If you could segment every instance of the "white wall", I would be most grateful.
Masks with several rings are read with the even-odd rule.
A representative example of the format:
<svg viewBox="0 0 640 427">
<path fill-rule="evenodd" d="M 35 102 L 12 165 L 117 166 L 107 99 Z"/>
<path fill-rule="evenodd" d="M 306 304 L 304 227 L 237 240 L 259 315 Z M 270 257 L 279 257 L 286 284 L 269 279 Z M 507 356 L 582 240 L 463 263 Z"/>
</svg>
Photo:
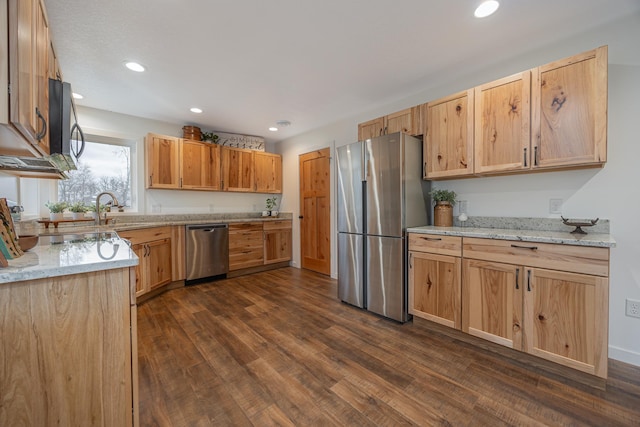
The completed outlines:
<svg viewBox="0 0 640 427">
<path fill-rule="evenodd" d="M 152 120 L 84 107 L 78 107 L 78 120 L 86 134 L 96 135 L 105 138 L 115 138 L 130 141 L 134 141 L 137 153 L 137 164 L 134 177 L 140 190 L 138 204 L 139 212 L 147 214 L 201 213 L 246 212 L 258 212 L 264 210 L 267 194 L 251 194 L 195 191 L 181 190 L 150 190 L 142 191 L 145 185 L 144 180 L 144 138 L 148 132 L 171 136 L 182 136 L 182 125 Z"/>
<path fill-rule="evenodd" d="M 520 71 L 604 45 L 609 45 L 609 106 L 608 161 L 604 169 L 597 169 L 529 174 L 502 177 L 478 178 L 435 182 L 434 187 L 451 189 L 457 192 L 460 200 L 468 200 L 468 214 L 474 216 L 555 217 L 548 213 L 549 198 L 563 198 L 562 214 L 566 217 L 605 218 L 611 220 L 611 233 L 617 241 L 617 247 L 611 250 L 610 299 L 610 357 L 640 366 L 640 320 L 624 316 L 625 298 L 640 300 L 640 197 L 637 188 L 640 176 L 637 165 L 640 158 L 640 145 L 638 127 L 640 116 L 640 50 L 636 45 L 640 37 L 640 14 L 636 14 L 578 36 L 557 42 L 542 49 L 526 52 L 519 56 L 483 69 L 471 70 L 464 76 L 441 82 L 426 81 L 424 91 L 408 98 L 277 143 L 276 151 L 282 153 L 286 177 L 297 176 L 299 155 L 322 147 L 343 145 L 357 140 L 357 123 L 443 96 Z M 297 180 L 285 179 L 282 210 L 294 212 L 294 219 L 299 213 L 299 186 Z M 293 237 L 295 266 L 300 264 L 299 225 L 294 221 Z M 336 277 L 335 211 L 332 215 L 332 277 Z M 331 206 L 335 206 L 335 193 Z"/>
</svg>

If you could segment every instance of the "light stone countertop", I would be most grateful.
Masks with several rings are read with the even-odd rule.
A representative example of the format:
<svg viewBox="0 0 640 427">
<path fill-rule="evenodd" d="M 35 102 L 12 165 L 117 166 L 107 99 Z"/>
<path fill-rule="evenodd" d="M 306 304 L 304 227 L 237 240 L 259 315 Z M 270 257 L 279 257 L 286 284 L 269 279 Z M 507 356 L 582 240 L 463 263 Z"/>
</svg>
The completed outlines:
<svg viewBox="0 0 640 427">
<path fill-rule="evenodd" d="M 42 236 L 38 245 L 27 251 L 21 257 L 8 261 L 9 267 L 0 269 L 0 284 L 17 282 L 97 271 L 135 266 L 139 263 L 138 258 L 130 248 L 128 242 L 115 235 L 113 237 L 92 241 L 86 240 L 79 242 L 68 242 L 57 244 L 50 243 L 48 238 Z"/>
<path fill-rule="evenodd" d="M 531 242 L 561 244 L 582 246 L 603 247 L 616 247 L 616 242 L 609 234 L 601 233 L 579 234 L 572 234 L 567 231 L 548 231 L 516 229 L 483 228 L 463 227 L 455 226 L 449 227 L 422 226 L 418 227 L 407 228 L 406 233 L 413 233 L 468 237 L 509 240 Z"/>
</svg>

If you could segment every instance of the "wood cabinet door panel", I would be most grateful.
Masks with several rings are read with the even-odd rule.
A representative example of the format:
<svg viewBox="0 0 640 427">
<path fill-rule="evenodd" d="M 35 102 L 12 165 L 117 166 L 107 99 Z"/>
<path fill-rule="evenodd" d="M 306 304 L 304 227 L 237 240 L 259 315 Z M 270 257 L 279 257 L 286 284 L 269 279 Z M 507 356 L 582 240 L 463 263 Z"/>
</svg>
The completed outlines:
<svg viewBox="0 0 640 427">
<path fill-rule="evenodd" d="M 282 158 L 280 155 L 276 154 L 260 152 L 254 152 L 255 184 L 255 191 L 265 193 L 282 193 Z"/>
<path fill-rule="evenodd" d="M 147 151 L 145 154 L 147 173 L 146 174 L 147 188 L 176 189 L 180 187 L 180 143 L 179 138 L 165 136 L 153 134 L 148 134 L 146 140 L 145 148 Z"/>
<path fill-rule="evenodd" d="M 475 88 L 475 98 L 474 167 L 475 173 L 510 171 L 526 169 L 530 168 L 530 114 L 531 72 L 527 71 L 496 81 Z"/>
<path fill-rule="evenodd" d="M 287 230 L 280 230 L 264 231 L 264 264 L 276 263 L 290 260 L 292 255 L 292 249 L 291 244 L 292 234 L 291 229 Z"/>
<path fill-rule="evenodd" d="M 384 134 L 384 117 L 381 117 L 361 123 L 358 126 L 358 140 L 362 141 L 376 137 Z"/>
<path fill-rule="evenodd" d="M 527 284 L 524 292 L 525 322 L 527 330 L 524 342 L 524 350 L 535 355 L 588 373 L 606 377 L 607 361 L 608 329 L 607 313 L 608 279 L 600 277 L 540 269 L 527 269 Z"/>
<path fill-rule="evenodd" d="M 417 252 L 410 252 L 409 271 L 409 313 L 457 329 L 461 329 L 461 259 L 457 257 L 444 256 Z"/>
<path fill-rule="evenodd" d="M 171 282 L 171 239 L 163 239 L 147 243 L 148 253 L 146 260 L 148 264 L 148 276 L 149 288 L 153 289 Z"/>
<path fill-rule="evenodd" d="M 601 164 L 606 162 L 607 128 L 607 46 L 540 67 L 535 70 L 532 86 L 533 129 L 533 167 L 547 167 L 592 164 Z"/>
<path fill-rule="evenodd" d="M 474 90 L 471 89 L 427 104 L 426 109 L 424 147 L 424 161 L 426 178 L 429 179 L 469 175 L 473 173 L 473 124 Z"/>
<path fill-rule="evenodd" d="M 463 283 L 463 293 L 462 330 L 468 333 L 504 346 L 520 350 L 522 346 L 522 278 L 524 274 L 523 267 L 506 264 L 465 259 L 463 263 L 464 278 Z"/>
<path fill-rule="evenodd" d="M 148 279 L 147 281 L 148 273 L 146 270 L 148 265 L 145 260 L 146 250 L 146 246 L 143 244 L 134 244 L 131 248 L 136 255 L 139 259 L 139 263 L 135 267 L 135 293 L 136 297 L 143 295 L 150 290 L 148 284 Z"/>
<path fill-rule="evenodd" d="M 254 151 L 229 147 L 222 147 L 222 160 L 223 190 L 228 191 L 247 192 L 251 192 L 255 191 L 254 178 Z"/>
<path fill-rule="evenodd" d="M 220 163 L 220 146 L 216 144 L 203 143 L 198 141 L 182 140 L 180 146 L 182 188 L 186 189 L 219 190 L 221 186 Z"/>
<path fill-rule="evenodd" d="M 399 111 L 385 116 L 384 133 L 389 134 L 397 132 L 402 132 L 411 135 L 418 135 L 419 133 L 418 127 L 419 123 L 419 107 L 417 106 Z"/>
</svg>

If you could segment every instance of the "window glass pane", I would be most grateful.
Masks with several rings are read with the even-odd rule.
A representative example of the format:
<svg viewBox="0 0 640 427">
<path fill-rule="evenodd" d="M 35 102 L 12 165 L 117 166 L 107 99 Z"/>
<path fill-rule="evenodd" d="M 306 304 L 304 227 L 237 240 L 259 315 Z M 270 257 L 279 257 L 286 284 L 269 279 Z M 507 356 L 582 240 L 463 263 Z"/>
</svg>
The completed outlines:
<svg viewBox="0 0 640 427">
<path fill-rule="evenodd" d="M 127 146 L 92 142 L 86 142 L 85 150 L 78 162 L 78 170 L 68 172 L 69 179 L 58 181 L 58 200 L 66 202 L 70 204 L 80 202 L 90 205 L 94 204 L 96 195 L 106 190 L 115 194 L 121 207 L 122 206 L 130 207 L 132 199 L 131 156 L 131 148 Z"/>
</svg>

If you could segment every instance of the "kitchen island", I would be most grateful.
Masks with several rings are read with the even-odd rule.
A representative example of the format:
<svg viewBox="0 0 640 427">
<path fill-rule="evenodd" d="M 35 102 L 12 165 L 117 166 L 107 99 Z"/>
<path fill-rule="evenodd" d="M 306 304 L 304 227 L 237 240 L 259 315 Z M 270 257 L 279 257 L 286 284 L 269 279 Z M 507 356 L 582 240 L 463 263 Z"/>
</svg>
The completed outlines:
<svg viewBox="0 0 640 427">
<path fill-rule="evenodd" d="M 8 268 L 0 270 L 0 332 L 2 343 L 0 354 L 0 425 L 111 425 L 126 426 L 137 425 L 137 360 L 135 284 L 133 269 L 139 261 L 126 242 L 113 233 L 88 235 L 76 234 L 74 239 L 53 243 L 42 237 L 40 244 L 18 259 L 10 260 Z"/>
</svg>

